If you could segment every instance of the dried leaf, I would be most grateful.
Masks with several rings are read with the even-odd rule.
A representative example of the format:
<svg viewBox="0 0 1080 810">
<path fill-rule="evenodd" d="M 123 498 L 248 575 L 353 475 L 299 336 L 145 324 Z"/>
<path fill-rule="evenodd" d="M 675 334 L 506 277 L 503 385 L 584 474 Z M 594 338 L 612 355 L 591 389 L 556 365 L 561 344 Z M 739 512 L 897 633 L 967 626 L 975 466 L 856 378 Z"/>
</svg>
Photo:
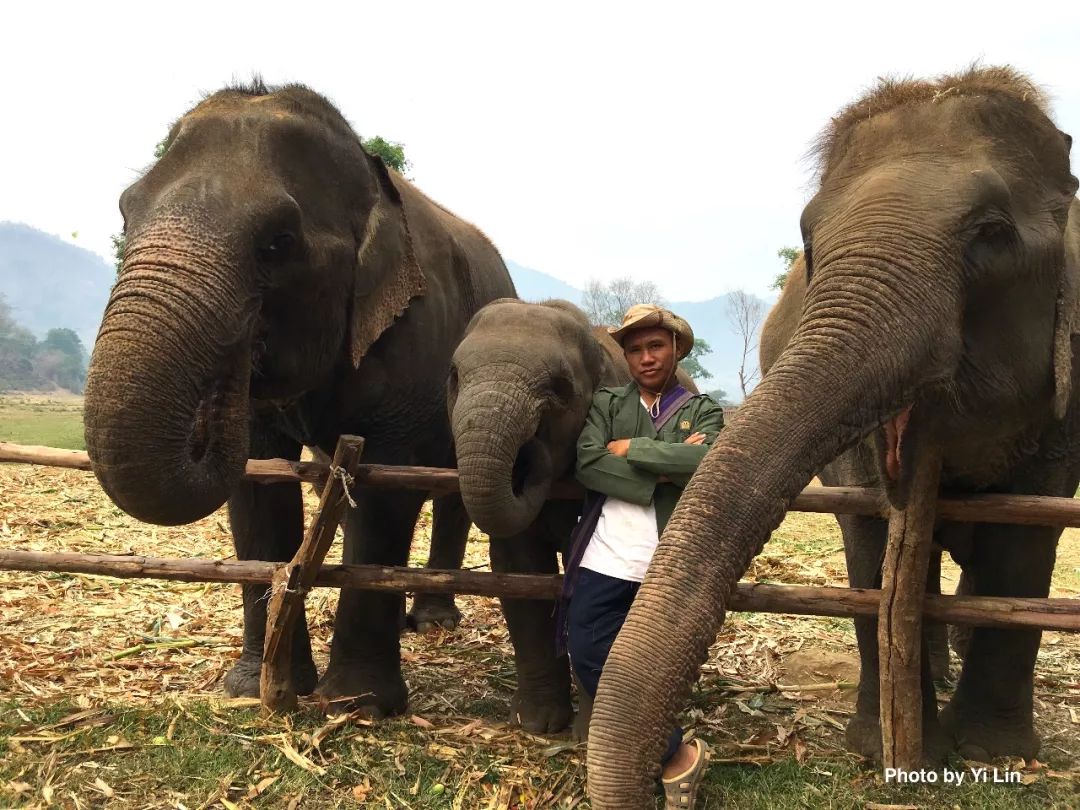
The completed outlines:
<svg viewBox="0 0 1080 810">
<path fill-rule="evenodd" d="M 796 735 L 794 738 L 794 748 L 796 761 L 800 764 L 802 764 L 807 760 L 808 750 L 804 742 Z"/>
<path fill-rule="evenodd" d="M 261 794 L 274 782 L 279 778 L 277 775 L 272 775 L 261 779 L 258 783 L 251 787 L 245 797 L 245 799 L 250 800 L 257 798 Z"/>
<path fill-rule="evenodd" d="M 326 770 L 303 755 L 293 748 L 288 739 L 283 737 L 281 745 L 277 746 L 289 760 L 306 771 L 320 776 L 325 774 Z"/>
<path fill-rule="evenodd" d="M 360 803 L 364 803 L 372 789 L 369 777 L 365 776 L 364 781 L 362 784 L 354 786 L 352 790 L 353 798 Z"/>
<path fill-rule="evenodd" d="M 417 715 L 412 715 L 410 718 L 410 722 L 419 727 L 426 729 L 430 729 L 434 728 L 434 724 L 424 718 Z"/>
<path fill-rule="evenodd" d="M 114 797 L 115 791 L 105 782 L 100 777 L 95 779 L 93 785 L 102 793 L 107 797 L 110 798 Z"/>
</svg>

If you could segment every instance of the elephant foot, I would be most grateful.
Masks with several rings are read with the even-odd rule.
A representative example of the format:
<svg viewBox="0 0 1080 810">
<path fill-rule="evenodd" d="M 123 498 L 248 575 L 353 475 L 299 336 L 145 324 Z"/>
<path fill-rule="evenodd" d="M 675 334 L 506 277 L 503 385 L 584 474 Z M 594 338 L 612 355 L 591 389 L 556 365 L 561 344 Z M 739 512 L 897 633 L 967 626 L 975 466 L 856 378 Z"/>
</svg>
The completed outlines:
<svg viewBox="0 0 1080 810">
<path fill-rule="evenodd" d="M 848 724 L 845 734 L 847 749 L 877 764 L 882 762 L 882 742 L 880 721 L 876 715 L 856 714 Z M 944 730 L 936 717 L 923 716 L 923 746 L 922 759 L 925 767 L 935 768 L 946 761 L 951 751 L 951 739 Z"/>
<path fill-rule="evenodd" d="M 536 734 L 552 734 L 560 732 L 568 727 L 574 715 L 569 693 L 562 695 L 540 695 L 528 693 L 519 688 L 511 700 L 510 722 L 519 725 L 526 731 Z"/>
<path fill-rule="evenodd" d="M 413 598 L 411 611 L 407 614 L 406 623 L 408 627 L 420 633 L 425 633 L 437 629 L 452 630 L 459 626 L 462 616 L 455 604 L 454 596 L 450 594 L 419 594 Z"/>
<path fill-rule="evenodd" d="M 378 673 L 371 670 L 370 663 L 365 667 L 331 663 L 314 691 L 324 711 L 334 713 L 358 711 L 363 718 L 380 719 L 404 713 L 408 702 L 407 688 L 399 670 Z"/>
<path fill-rule="evenodd" d="M 855 714 L 849 722 L 845 732 L 845 739 L 848 750 L 874 762 L 880 762 L 882 758 L 882 744 L 879 717 L 863 714 Z"/>
<path fill-rule="evenodd" d="M 224 690 L 229 697 L 252 697 L 256 698 L 260 697 L 261 658 L 253 655 L 244 654 L 224 677 Z M 297 695 L 309 695 L 314 691 L 318 680 L 318 672 L 313 662 L 309 659 L 301 662 L 293 661 L 293 683 Z"/>
<path fill-rule="evenodd" d="M 942 710 L 941 721 L 946 732 L 953 741 L 959 754 L 966 759 L 982 762 L 990 762 L 1001 757 L 1021 757 L 1028 762 L 1038 755 L 1042 740 L 1034 730 L 1030 714 L 1020 719 L 994 717 L 991 713 L 967 711 L 957 704 L 955 698 Z"/>
</svg>

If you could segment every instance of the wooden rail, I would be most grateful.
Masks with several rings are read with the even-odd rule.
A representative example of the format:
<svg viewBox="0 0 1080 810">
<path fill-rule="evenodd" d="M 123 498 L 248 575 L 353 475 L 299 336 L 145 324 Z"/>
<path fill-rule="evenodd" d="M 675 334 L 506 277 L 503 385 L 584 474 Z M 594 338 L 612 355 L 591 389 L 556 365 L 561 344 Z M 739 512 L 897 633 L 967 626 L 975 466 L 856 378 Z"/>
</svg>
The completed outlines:
<svg viewBox="0 0 1080 810">
<path fill-rule="evenodd" d="M 1080 527 L 1080 500 L 1041 496 L 992 494 L 942 498 L 936 502 L 937 517 L 958 522 L 999 523 Z M 888 507 L 881 491 L 861 488 L 809 486 L 792 502 L 791 511 L 867 515 L 888 519 Z M 359 464 L 355 478 L 357 486 L 425 490 L 435 495 L 458 491 L 457 471 L 453 469 Z M 328 474 L 329 464 L 314 462 L 295 462 L 282 459 L 248 460 L 245 478 L 261 483 L 280 483 L 293 481 L 323 485 Z M 0 463 L 26 463 L 81 470 L 91 470 L 88 455 L 84 452 L 0 442 Z M 572 481 L 556 482 L 551 493 L 552 499 L 570 499 L 584 496 L 581 487 Z"/>
<path fill-rule="evenodd" d="M 287 563 L 189 558 L 162 558 L 131 555 L 101 555 L 0 550 L 0 569 L 102 575 L 123 578 L 150 578 L 190 582 L 213 582 L 251 584 L 268 583 Z M 314 580 L 314 587 L 353 588 L 391 592 L 465 594 L 526 599 L 554 599 L 561 593 L 562 577 L 557 575 L 502 574 L 490 572 L 331 564 L 322 566 Z M 1039 599 L 936 595 L 928 594 L 923 602 L 926 619 L 957 625 L 1040 628 L 1080 632 L 1080 605 L 1077 600 L 1061 598 Z M 846 617 L 877 615 L 880 590 L 836 587 L 772 585 L 743 582 L 738 585 L 730 609 L 735 611 Z"/>
</svg>

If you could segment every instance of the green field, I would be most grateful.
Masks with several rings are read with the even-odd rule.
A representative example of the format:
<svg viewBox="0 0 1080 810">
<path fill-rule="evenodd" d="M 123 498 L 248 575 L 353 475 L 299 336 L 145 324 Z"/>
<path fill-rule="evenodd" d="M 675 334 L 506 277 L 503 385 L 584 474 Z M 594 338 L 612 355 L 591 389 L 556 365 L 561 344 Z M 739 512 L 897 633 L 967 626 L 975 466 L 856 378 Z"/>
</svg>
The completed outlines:
<svg viewBox="0 0 1080 810">
<path fill-rule="evenodd" d="M 30 445 L 39 445 L 77 450 L 85 449 L 82 418 L 83 402 L 81 397 L 69 396 L 62 398 L 53 398 L 37 395 L 0 396 L 0 440 Z"/>
</svg>

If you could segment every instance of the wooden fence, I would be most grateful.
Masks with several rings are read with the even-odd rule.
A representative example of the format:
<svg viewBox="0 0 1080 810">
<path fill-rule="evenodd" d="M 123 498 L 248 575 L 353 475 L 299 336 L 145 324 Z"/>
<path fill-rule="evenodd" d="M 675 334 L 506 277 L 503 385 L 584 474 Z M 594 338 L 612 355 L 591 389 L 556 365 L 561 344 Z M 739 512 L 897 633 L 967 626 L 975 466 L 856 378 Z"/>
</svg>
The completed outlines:
<svg viewBox="0 0 1080 810">
<path fill-rule="evenodd" d="M 791 510 L 877 516 L 890 521 L 882 590 L 739 583 L 730 606 L 732 610 L 847 617 L 878 615 L 882 683 L 881 712 L 885 767 L 918 769 L 921 758 L 921 692 L 919 685 L 921 617 L 952 624 L 1080 631 L 1080 602 L 1072 599 L 1051 599 L 926 595 L 924 589 L 934 519 L 941 518 L 957 521 L 1080 527 L 1080 500 L 1037 496 L 989 495 L 935 499 L 940 459 L 924 456 L 918 460 L 912 501 L 902 513 L 888 508 L 880 491 L 852 488 L 808 487 L 792 502 Z M 244 477 L 261 483 L 308 482 L 323 486 L 320 506 L 294 559 L 289 563 L 26 552 L 0 549 L 0 569 L 81 573 L 191 581 L 270 582 L 272 590 L 262 676 L 262 701 L 270 711 L 293 707 L 297 699 L 288 675 L 293 619 L 311 587 L 345 587 L 402 592 L 435 592 L 523 598 L 555 598 L 561 586 L 561 577 L 534 575 L 322 564 L 349 498 L 348 489 L 355 486 L 418 489 L 438 496 L 458 489 L 456 470 L 359 464 L 363 440 L 343 436 L 332 463 L 249 460 Z M 90 470 L 86 453 L 0 442 L 0 461 Z M 582 490 L 572 482 L 561 482 L 552 491 L 552 498 L 581 498 Z"/>
</svg>

